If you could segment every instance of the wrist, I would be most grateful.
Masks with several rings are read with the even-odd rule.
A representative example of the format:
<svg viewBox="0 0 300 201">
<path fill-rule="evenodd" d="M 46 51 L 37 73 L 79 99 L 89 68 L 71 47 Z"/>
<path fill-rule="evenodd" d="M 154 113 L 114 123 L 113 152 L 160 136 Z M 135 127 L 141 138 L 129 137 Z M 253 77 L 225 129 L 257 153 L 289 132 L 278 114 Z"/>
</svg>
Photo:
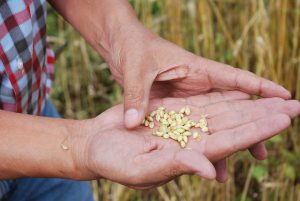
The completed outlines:
<svg viewBox="0 0 300 201">
<path fill-rule="evenodd" d="M 107 62 L 111 62 L 115 54 L 116 54 L 127 45 L 131 43 L 128 41 L 135 41 L 138 39 L 145 42 L 142 38 L 153 37 L 154 34 L 142 25 L 142 24 L 138 19 L 133 9 L 130 4 L 126 1 L 120 0 L 111 0 L 108 2 L 104 1 L 102 4 L 96 7 L 101 8 L 104 16 L 101 21 L 96 19 L 97 23 L 93 42 L 93 46 L 104 58 Z M 104 8 L 107 7 L 107 9 Z"/>
<path fill-rule="evenodd" d="M 71 136 L 72 148 L 71 149 L 73 165 L 72 170 L 72 174 L 71 178 L 81 180 L 89 180 L 102 178 L 105 176 L 101 169 L 102 165 L 103 158 L 107 153 L 101 149 L 106 146 L 107 142 L 103 137 L 106 132 L 107 134 L 107 126 L 105 116 L 102 114 L 95 118 L 84 120 L 78 121 L 77 125 L 73 128 L 76 134 Z"/>
<path fill-rule="evenodd" d="M 77 120 L 75 124 L 71 125 L 68 125 L 68 129 L 67 130 L 69 131 L 68 138 L 67 150 L 63 150 L 64 148 L 61 146 L 62 150 L 68 152 L 69 150 L 71 159 L 70 165 L 68 170 L 69 174 L 69 178 L 81 180 L 87 180 L 96 178 L 97 176 L 95 175 L 89 170 L 88 165 L 88 159 L 89 157 L 88 152 L 88 148 L 89 140 L 93 133 L 96 129 L 98 129 L 93 126 L 94 119 L 89 119 L 85 120 Z M 61 145 L 62 145 L 65 145 L 63 141 Z"/>
</svg>

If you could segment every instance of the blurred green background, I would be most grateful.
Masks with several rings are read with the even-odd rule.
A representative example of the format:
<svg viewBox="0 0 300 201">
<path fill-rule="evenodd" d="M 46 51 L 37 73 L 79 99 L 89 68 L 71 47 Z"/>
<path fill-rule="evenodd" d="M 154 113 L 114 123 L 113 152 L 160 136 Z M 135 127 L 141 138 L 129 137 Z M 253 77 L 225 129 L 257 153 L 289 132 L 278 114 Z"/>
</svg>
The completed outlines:
<svg viewBox="0 0 300 201">
<path fill-rule="evenodd" d="M 199 55 L 248 70 L 281 84 L 290 90 L 294 98 L 300 100 L 300 0 L 250 0 L 244 1 L 226 0 L 130 0 L 138 16 L 145 26 L 167 39 Z M 114 201 L 201 201 L 240 201 L 261 200 L 300 201 L 300 128 L 299 119 L 295 119 L 286 131 L 268 141 L 269 156 L 267 160 L 260 162 L 253 160 L 248 152 L 240 153 L 228 159 L 230 178 L 226 183 L 220 184 L 214 181 L 206 181 L 194 176 L 183 176 L 162 187 L 148 191 L 136 191 L 105 180 L 93 181 L 93 187 L 95 200 Z M 122 89 L 114 80 L 110 73 L 107 65 L 99 55 L 88 46 L 78 33 L 60 17 L 56 13 L 52 8 L 48 6 L 48 40 L 55 49 L 67 43 L 66 47 L 58 57 L 56 63 L 56 82 L 51 96 L 63 117 L 80 119 L 94 117 L 106 109 L 122 101 Z"/>
</svg>

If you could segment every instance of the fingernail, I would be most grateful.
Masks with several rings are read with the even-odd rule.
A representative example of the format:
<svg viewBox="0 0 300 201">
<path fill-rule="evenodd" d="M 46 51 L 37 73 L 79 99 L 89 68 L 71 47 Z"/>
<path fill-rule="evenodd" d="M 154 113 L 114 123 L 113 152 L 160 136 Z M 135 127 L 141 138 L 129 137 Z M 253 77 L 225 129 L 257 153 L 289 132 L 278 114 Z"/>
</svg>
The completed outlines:
<svg viewBox="0 0 300 201">
<path fill-rule="evenodd" d="M 276 88 L 276 86 L 272 87 L 277 90 L 280 89 L 282 95 L 286 96 L 284 97 L 288 99 L 291 98 L 291 94 L 290 91 L 289 91 L 284 87 L 280 85 L 279 84 Z M 277 87 L 279 86 L 279 88 Z"/>
<path fill-rule="evenodd" d="M 138 110 L 137 110 L 133 108 L 129 109 L 128 109 L 125 114 L 125 123 L 128 128 L 132 128 L 136 126 L 139 122 L 139 114 Z"/>
<path fill-rule="evenodd" d="M 282 86 L 281 87 L 282 91 L 285 91 L 287 97 L 290 98 L 291 98 L 291 92 L 287 90 L 287 89 Z"/>
</svg>

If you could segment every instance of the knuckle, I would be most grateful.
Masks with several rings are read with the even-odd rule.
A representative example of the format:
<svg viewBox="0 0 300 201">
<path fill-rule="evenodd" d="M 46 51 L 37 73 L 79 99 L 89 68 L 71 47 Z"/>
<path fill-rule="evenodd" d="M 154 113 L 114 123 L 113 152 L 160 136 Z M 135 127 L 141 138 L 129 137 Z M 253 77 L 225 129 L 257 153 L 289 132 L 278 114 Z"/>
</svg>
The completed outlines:
<svg viewBox="0 0 300 201">
<path fill-rule="evenodd" d="M 126 99 L 135 104 L 139 103 L 143 98 L 144 96 L 144 91 L 139 88 L 138 86 L 133 86 L 135 87 L 130 87 L 126 89 L 125 90 L 124 94 L 126 98 Z"/>
</svg>

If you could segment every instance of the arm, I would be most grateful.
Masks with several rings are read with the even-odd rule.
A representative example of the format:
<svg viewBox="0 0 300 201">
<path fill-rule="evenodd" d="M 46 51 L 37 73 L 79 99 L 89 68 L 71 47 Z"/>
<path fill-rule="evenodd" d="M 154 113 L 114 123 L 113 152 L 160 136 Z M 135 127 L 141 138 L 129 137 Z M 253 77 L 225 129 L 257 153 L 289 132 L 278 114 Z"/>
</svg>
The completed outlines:
<svg viewBox="0 0 300 201">
<path fill-rule="evenodd" d="M 0 175 L 0 179 L 16 178 L 21 177 L 51 177 L 72 178 L 76 178 L 74 161 L 73 160 L 72 152 L 63 150 L 61 147 L 61 143 L 66 139 L 66 144 L 72 143 L 72 139 L 79 136 L 80 129 L 82 124 L 80 121 L 56 119 L 39 117 L 29 115 L 7 112 L 0 110 Z"/>
<path fill-rule="evenodd" d="M 124 35 L 128 30 L 133 31 L 130 27 L 138 27 L 142 28 L 142 26 L 137 19 L 133 10 L 129 3 L 125 0 L 99 0 L 101 1 L 93 0 L 89 1 L 71 0 L 62 1 L 56 0 L 48 0 L 49 3 L 72 25 L 87 41 L 91 46 L 95 49 L 109 62 L 111 58 L 113 43 L 120 43 L 119 36 L 123 34 Z"/>
</svg>

